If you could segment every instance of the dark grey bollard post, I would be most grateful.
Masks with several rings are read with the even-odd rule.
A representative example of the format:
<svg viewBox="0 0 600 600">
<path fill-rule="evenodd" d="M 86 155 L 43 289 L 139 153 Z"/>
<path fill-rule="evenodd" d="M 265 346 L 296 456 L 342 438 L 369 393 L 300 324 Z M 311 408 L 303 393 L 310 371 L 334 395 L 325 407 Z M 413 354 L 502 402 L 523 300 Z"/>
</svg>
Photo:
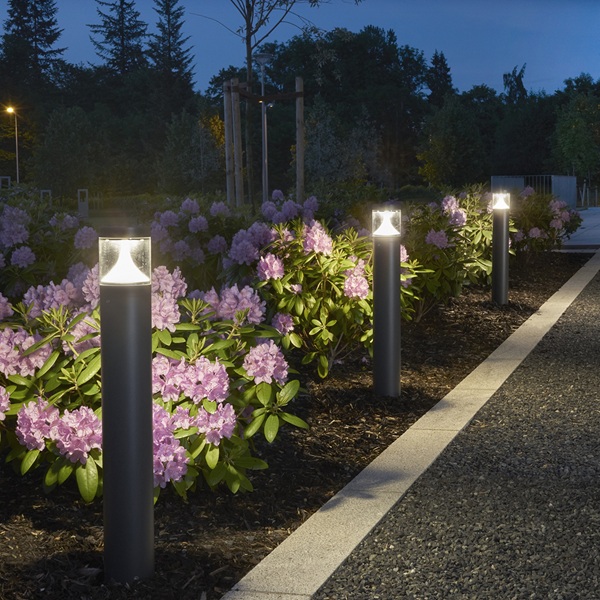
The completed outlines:
<svg viewBox="0 0 600 600">
<path fill-rule="evenodd" d="M 103 449 L 104 553 L 105 580 L 123 583 L 150 578 L 154 572 L 152 380 L 151 276 L 150 239 L 148 235 L 140 236 L 135 228 L 108 231 L 99 237 L 99 272 L 100 294 Z"/>
<path fill-rule="evenodd" d="M 499 305 L 508 304 L 508 284 L 509 262 L 509 220 L 510 194 L 504 193 L 494 193 L 492 202 L 493 214 L 492 262 L 492 301 Z"/>
<path fill-rule="evenodd" d="M 374 392 L 379 395 L 393 397 L 400 397 L 401 346 L 400 331 L 401 326 L 400 295 L 400 233 L 401 211 L 372 211 L 373 227 L 373 370 Z"/>
</svg>

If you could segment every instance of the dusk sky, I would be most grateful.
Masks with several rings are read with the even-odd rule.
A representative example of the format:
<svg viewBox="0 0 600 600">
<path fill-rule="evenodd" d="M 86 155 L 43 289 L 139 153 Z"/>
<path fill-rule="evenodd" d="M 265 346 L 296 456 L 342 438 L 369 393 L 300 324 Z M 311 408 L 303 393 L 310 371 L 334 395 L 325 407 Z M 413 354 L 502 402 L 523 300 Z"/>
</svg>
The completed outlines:
<svg viewBox="0 0 600 600">
<path fill-rule="evenodd" d="M 600 0 L 365 0 L 356 7 L 353 0 L 330 0 L 321 7 L 311 9 L 305 4 L 299 4 L 291 20 L 294 24 L 280 26 L 267 41 L 284 42 L 300 32 L 301 16 L 326 31 L 340 26 L 356 33 L 368 24 L 395 31 L 399 45 L 408 45 L 424 52 L 428 64 L 435 50 L 443 52 L 449 64 L 454 85 L 462 92 L 475 85 L 486 84 L 499 92 L 503 90 L 502 75 L 526 63 L 524 82 L 527 89 L 535 92 L 544 90 L 550 94 L 562 88 L 565 79 L 589 72 L 594 80 L 600 79 Z M 194 70 L 197 90 L 204 91 L 211 77 L 230 65 L 244 65 L 244 48 L 241 40 L 219 23 L 234 30 L 241 25 L 241 18 L 229 0 L 182 0 L 180 4 L 185 8 L 185 33 L 195 56 Z M 70 63 L 97 63 L 87 24 L 100 24 L 95 0 L 57 0 L 59 27 L 64 30 L 57 46 L 68 48 L 64 56 Z M 156 19 L 152 0 L 137 0 L 136 7 L 152 33 Z M 0 2 L 0 20 L 4 23 L 6 16 L 6 2 Z"/>
</svg>

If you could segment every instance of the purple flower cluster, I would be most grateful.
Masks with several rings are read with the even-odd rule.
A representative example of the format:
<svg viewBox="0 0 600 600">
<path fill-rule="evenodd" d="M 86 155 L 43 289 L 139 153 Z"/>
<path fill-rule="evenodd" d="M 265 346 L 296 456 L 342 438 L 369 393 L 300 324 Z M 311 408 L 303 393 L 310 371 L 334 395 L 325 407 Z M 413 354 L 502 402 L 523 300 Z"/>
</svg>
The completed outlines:
<svg viewBox="0 0 600 600">
<path fill-rule="evenodd" d="M 183 447 L 175 436 L 174 431 L 180 427 L 181 414 L 170 416 L 167 410 L 155 403 L 153 407 L 153 464 L 154 486 L 164 488 L 169 481 L 180 481 L 187 472 L 187 464 L 189 460 Z"/>
<path fill-rule="evenodd" d="M 282 259 L 271 253 L 267 253 L 260 258 L 257 268 L 257 271 L 259 280 L 264 281 L 271 279 L 281 279 L 284 275 L 284 265 Z"/>
<path fill-rule="evenodd" d="M 288 365 L 280 349 L 271 339 L 260 343 L 251 349 L 245 357 L 243 362 L 243 366 L 248 376 L 254 378 L 255 385 L 262 382 L 270 383 L 274 380 L 281 385 L 285 383 L 288 373 Z"/>
<path fill-rule="evenodd" d="M 76 249 L 88 249 L 96 246 L 98 242 L 98 234 L 94 228 L 88 226 L 84 226 L 76 232 L 74 239 L 74 245 Z"/>
<path fill-rule="evenodd" d="M 198 214 L 200 209 L 197 201 L 188 197 L 182 203 L 180 207 L 180 211 L 184 213 L 193 214 Z"/>
<path fill-rule="evenodd" d="M 441 206 L 443 213 L 447 215 L 449 219 L 449 224 L 453 226 L 461 227 L 465 225 L 467 221 L 467 214 L 465 210 L 461 208 L 457 199 L 453 196 L 450 195 L 443 198 L 441 202 Z"/>
<path fill-rule="evenodd" d="M 199 404 L 205 399 L 221 403 L 226 400 L 229 395 L 229 378 L 225 366 L 218 361 L 212 362 L 205 357 L 201 357 L 193 364 L 187 363 L 183 358 L 179 361 L 158 355 L 153 358 L 152 364 L 153 380 L 152 387 L 154 393 L 158 393 L 167 402 L 179 400 L 181 395 L 191 399 L 194 403 Z"/>
<path fill-rule="evenodd" d="M 307 225 L 305 225 L 303 235 L 303 247 L 305 254 L 309 254 L 310 252 L 321 253 L 328 256 L 332 254 L 333 248 L 333 241 L 320 222 L 313 220 Z"/>
<path fill-rule="evenodd" d="M 32 264 L 36 261 L 36 257 L 34 253 L 29 246 L 20 246 L 13 251 L 11 257 L 11 265 L 22 268 L 26 268 Z"/>
<path fill-rule="evenodd" d="M 81 407 L 71 412 L 66 410 L 61 417 L 58 409 L 39 396 L 37 401 L 28 403 L 21 408 L 17 415 L 17 423 L 15 431 L 17 438 L 21 444 L 30 450 L 36 449 L 43 450 L 47 441 L 54 442 L 59 452 L 73 463 L 78 462 L 85 465 L 91 449 L 101 449 L 102 435 L 102 423 L 95 413 L 88 407 Z"/>
<path fill-rule="evenodd" d="M 211 216 L 216 217 L 225 217 L 225 218 L 230 216 L 231 212 L 229 208 L 226 203 L 221 201 L 217 202 L 214 202 L 211 206 L 209 210 Z"/>
<path fill-rule="evenodd" d="M 10 407 L 10 398 L 9 394 L 6 389 L 2 386 L 0 386 L 0 421 L 5 420 L 6 414 Z"/>
<path fill-rule="evenodd" d="M 66 231 L 70 229 L 76 229 L 79 225 L 79 220 L 77 216 L 71 215 L 67 213 L 56 213 L 50 220 L 49 222 L 51 226 L 57 228 L 62 231 Z"/>
<path fill-rule="evenodd" d="M 66 307 L 73 307 L 77 302 L 80 297 L 79 291 L 71 281 L 64 279 L 59 285 L 51 282 L 46 286 L 39 285 L 35 287 L 30 287 L 24 295 L 23 300 L 24 304 L 29 307 L 29 316 L 32 318 L 37 318 L 45 311 L 63 306 Z"/>
<path fill-rule="evenodd" d="M 267 201 L 262 204 L 261 211 L 264 218 L 273 223 L 283 223 L 295 219 L 301 215 L 305 221 L 312 220 L 318 208 L 318 201 L 313 195 L 305 201 L 303 205 L 290 199 L 286 200 L 284 194 L 279 190 L 274 190 L 272 196 L 272 201 Z"/>
<path fill-rule="evenodd" d="M 223 254 L 227 252 L 228 246 L 226 239 L 220 235 L 216 235 L 208 241 L 207 245 L 207 249 L 210 254 Z"/>
<path fill-rule="evenodd" d="M 199 215 L 200 216 L 195 216 L 191 218 L 188 224 L 188 228 L 191 233 L 203 232 L 208 230 L 208 223 L 207 219 L 203 216 Z"/>
<path fill-rule="evenodd" d="M 201 294 L 202 299 L 210 305 L 214 311 L 214 318 L 218 318 L 228 320 L 232 320 L 239 325 L 245 322 L 253 324 L 260 324 L 264 319 L 266 302 L 262 301 L 257 291 L 250 286 L 246 286 L 240 290 L 236 284 L 233 286 L 222 290 L 220 295 L 212 288 L 207 292 Z M 247 311 L 247 314 L 242 322 L 238 320 L 238 312 Z"/>
<path fill-rule="evenodd" d="M 365 275 L 365 261 L 361 258 L 355 267 L 346 271 L 345 273 L 346 277 L 344 284 L 344 293 L 347 297 L 352 298 L 364 299 L 368 296 L 369 290 L 369 285 Z"/>
<path fill-rule="evenodd" d="M 171 333 L 175 331 L 175 326 L 180 320 L 181 316 L 177 302 L 178 298 L 185 296 L 187 289 L 187 284 L 181 274 L 179 267 L 175 268 L 171 274 L 165 266 L 161 266 L 154 269 L 152 275 L 152 325 L 160 330 L 168 329 Z"/>
<path fill-rule="evenodd" d="M 293 319 L 291 315 L 283 313 L 276 313 L 272 319 L 271 324 L 277 331 L 283 335 L 285 335 L 290 332 L 294 329 Z"/>
<path fill-rule="evenodd" d="M 255 243 L 251 233 L 247 230 L 241 229 L 234 235 L 231 243 L 231 247 L 229 251 L 229 257 L 234 263 L 251 265 L 257 261 L 259 257 L 259 249 Z"/>
<path fill-rule="evenodd" d="M 444 230 L 436 231 L 431 229 L 427 234 L 425 239 L 426 243 L 436 246 L 437 248 L 444 249 L 450 247 L 450 245 L 447 234 Z"/>
<path fill-rule="evenodd" d="M 14 313 L 11 305 L 7 298 L 0 293 L 0 320 L 2 320 L 13 315 Z"/>
<path fill-rule="evenodd" d="M 0 330 L 0 372 L 7 377 L 16 374 L 26 377 L 33 376 L 36 370 L 42 367 L 52 350 L 50 344 L 45 344 L 33 352 L 26 354 L 23 352 L 42 339 L 38 334 L 32 335 L 20 327 L 16 329 L 6 328 Z"/>
<path fill-rule="evenodd" d="M 8 205 L 4 205 L 0 222 L 0 247 L 9 248 L 19 244 L 23 244 L 29 240 L 29 232 L 27 228 L 30 222 L 30 217 L 25 211 L 19 208 Z"/>
<path fill-rule="evenodd" d="M 199 432 L 204 434 L 207 441 L 213 445 L 218 446 L 222 438 L 231 438 L 234 432 L 237 422 L 237 417 L 232 405 L 228 403 L 218 404 L 214 412 L 210 412 L 201 407 L 199 411 L 196 422 Z"/>
<path fill-rule="evenodd" d="M 88 315 L 76 323 L 69 331 L 70 335 L 74 338 L 72 342 L 67 342 L 64 338 L 62 344 L 63 352 L 67 355 L 76 354 L 80 354 L 86 350 L 96 347 L 100 347 L 99 325 L 92 316 Z"/>
<path fill-rule="evenodd" d="M 57 448 L 61 454 L 68 458 L 72 463 L 79 462 L 85 465 L 91 449 L 102 449 L 102 424 L 100 420 L 91 408 L 83 406 L 71 412 L 65 409 L 62 417 L 58 419 L 51 431 L 51 437 L 56 443 Z"/>
<path fill-rule="evenodd" d="M 92 310 L 98 306 L 100 297 L 99 276 L 99 267 L 97 263 L 93 268 L 89 270 L 82 285 L 82 294 L 84 299 Z"/>
</svg>

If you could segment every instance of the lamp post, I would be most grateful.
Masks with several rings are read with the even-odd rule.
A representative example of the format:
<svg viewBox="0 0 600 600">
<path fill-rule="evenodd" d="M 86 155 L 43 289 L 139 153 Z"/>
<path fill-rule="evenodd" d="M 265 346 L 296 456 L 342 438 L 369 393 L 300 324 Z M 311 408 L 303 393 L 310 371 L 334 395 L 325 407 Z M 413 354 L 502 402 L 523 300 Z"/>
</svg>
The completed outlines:
<svg viewBox="0 0 600 600">
<path fill-rule="evenodd" d="M 261 107 L 262 129 L 262 198 L 264 204 L 268 199 L 268 154 L 267 131 L 267 104 L 265 100 L 265 66 L 272 60 L 273 56 L 268 53 L 258 53 L 253 56 L 260 66 L 261 70 Z"/>
<path fill-rule="evenodd" d="M 508 299 L 509 225 L 510 194 L 506 193 L 494 193 L 492 202 L 493 216 L 492 261 L 492 301 L 499 305 L 508 304 Z"/>
<path fill-rule="evenodd" d="M 375 393 L 382 396 L 399 397 L 400 391 L 401 343 L 400 338 L 400 235 L 401 211 L 395 210 L 379 211 L 375 209 L 372 213 L 373 237 L 373 376 Z"/>
<path fill-rule="evenodd" d="M 106 580 L 126 583 L 151 577 L 154 571 L 153 460 L 152 400 L 151 278 L 150 235 L 129 227 L 108 230 L 99 237 L 99 262 L 103 441 L 104 563 Z"/>
<path fill-rule="evenodd" d="M 16 163 L 16 183 L 18 184 L 20 183 L 19 170 L 19 155 L 18 132 L 18 122 L 16 110 L 12 106 L 6 107 L 6 112 L 10 114 L 14 114 L 14 121 L 15 141 Z"/>
</svg>

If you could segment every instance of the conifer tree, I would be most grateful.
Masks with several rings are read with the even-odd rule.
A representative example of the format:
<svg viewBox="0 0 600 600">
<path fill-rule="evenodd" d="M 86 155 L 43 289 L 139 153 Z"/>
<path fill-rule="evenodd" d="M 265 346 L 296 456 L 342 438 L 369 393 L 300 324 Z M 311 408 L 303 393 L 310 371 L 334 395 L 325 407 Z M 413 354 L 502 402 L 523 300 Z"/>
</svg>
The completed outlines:
<svg viewBox="0 0 600 600">
<path fill-rule="evenodd" d="M 19 82 L 24 86 L 40 85 L 44 80 L 50 80 L 52 69 L 60 59 L 64 49 L 54 47 L 63 31 L 58 28 L 56 16 L 57 8 L 54 0 L 8 0 L 8 17 L 4 24 L 4 31 L 1 44 L 1 55 L 3 66 L 3 75 L 7 84 L 12 81 Z"/>
<path fill-rule="evenodd" d="M 97 12 L 102 23 L 89 25 L 92 32 L 97 38 L 91 36 L 91 40 L 96 50 L 97 55 L 104 61 L 109 70 L 118 75 L 125 75 L 145 66 L 146 62 L 144 47 L 147 35 L 147 24 L 140 20 L 140 13 L 136 10 L 134 0 L 115 0 L 111 2 L 104 0 L 96 0 L 98 5 L 107 9 L 105 13 L 98 7 Z"/>
<path fill-rule="evenodd" d="M 151 34 L 148 47 L 148 55 L 151 67 L 154 72 L 157 110 L 165 120 L 170 118 L 171 114 L 176 114 L 189 105 L 194 96 L 193 87 L 193 72 L 191 66 L 193 59 L 190 48 L 185 48 L 190 37 L 183 37 L 182 32 L 184 8 L 179 5 L 179 0 L 155 0 L 154 9 L 159 17 L 156 34 Z"/>
</svg>

